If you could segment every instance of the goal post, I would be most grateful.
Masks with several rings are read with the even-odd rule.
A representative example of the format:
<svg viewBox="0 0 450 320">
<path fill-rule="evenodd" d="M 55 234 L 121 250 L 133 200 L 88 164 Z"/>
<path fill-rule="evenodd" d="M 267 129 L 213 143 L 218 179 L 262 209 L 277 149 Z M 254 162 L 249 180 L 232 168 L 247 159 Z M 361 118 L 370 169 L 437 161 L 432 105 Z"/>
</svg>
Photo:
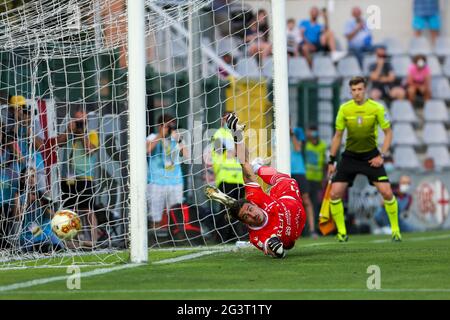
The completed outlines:
<svg viewBox="0 0 450 320">
<path fill-rule="evenodd" d="M 146 68 L 145 47 L 145 0 L 127 0 L 128 45 L 128 79 L 129 129 L 130 190 L 130 260 L 134 263 L 145 263 L 148 259 L 147 230 L 147 172 L 146 149 L 146 89 L 145 72 Z"/>
<path fill-rule="evenodd" d="M 289 98 L 288 75 L 287 59 L 286 24 L 286 0 L 271 0 L 273 32 L 273 50 L 274 72 L 274 80 L 273 84 L 274 88 L 275 131 L 276 141 L 277 166 L 278 171 L 290 174 L 291 170 L 290 165 L 290 139 L 289 130 L 290 126 L 289 119 Z"/>
</svg>

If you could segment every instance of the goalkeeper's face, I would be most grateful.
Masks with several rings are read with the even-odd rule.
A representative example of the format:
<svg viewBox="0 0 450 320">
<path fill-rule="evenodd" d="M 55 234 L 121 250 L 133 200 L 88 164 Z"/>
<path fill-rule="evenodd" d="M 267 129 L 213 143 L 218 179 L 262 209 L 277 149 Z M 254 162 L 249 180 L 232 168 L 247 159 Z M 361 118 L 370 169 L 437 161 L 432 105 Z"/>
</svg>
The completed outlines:
<svg viewBox="0 0 450 320">
<path fill-rule="evenodd" d="M 264 223 L 265 217 L 265 215 L 262 209 L 257 206 L 250 203 L 245 203 L 240 210 L 238 216 L 239 220 L 248 225 L 252 227 L 255 227 L 260 226 Z"/>
</svg>

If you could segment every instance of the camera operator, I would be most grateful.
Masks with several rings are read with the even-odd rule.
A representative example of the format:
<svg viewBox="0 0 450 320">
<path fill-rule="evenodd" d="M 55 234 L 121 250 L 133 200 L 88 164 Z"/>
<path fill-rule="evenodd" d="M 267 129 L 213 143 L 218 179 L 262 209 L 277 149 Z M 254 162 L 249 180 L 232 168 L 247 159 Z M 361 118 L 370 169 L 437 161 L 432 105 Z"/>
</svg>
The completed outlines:
<svg viewBox="0 0 450 320">
<path fill-rule="evenodd" d="M 175 204 L 183 203 L 183 176 L 180 163 L 181 164 L 182 158 L 187 159 L 188 153 L 186 146 L 183 143 L 181 137 L 178 132 L 175 120 L 171 115 L 164 114 L 158 118 L 158 132 L 150 134 L 147 138 L 148 170 L 147 200 L 149 213 L 149 219 L 153 224 L 154 229 L 159 227 L 164 209 L 168 209 Z"/>
<path fill-rule="evenodd" d="M 97 159 L 96 151 L 98 150 L 99 140 L 97 131 L 93 130 L 88 132 L 87 127 L 87 116 L 85 112 L 81 111 L 77 111 L 74 116 L 75 119 L 69 124 L 69 129 L 70 133 L 67 138 L 67 166 L 66 179 L 62 180 L 61 190 L 63 194 L 64 206 L 76 211 L 83 220 L 87 220 L 87 224 L 91 226 L 90 239 L 79 243 L 88 247 L 94 247 L 98 239 L 97 224 L 97 220 L 93 211 L 94 207 L 94 178 Z"/>
</svg>

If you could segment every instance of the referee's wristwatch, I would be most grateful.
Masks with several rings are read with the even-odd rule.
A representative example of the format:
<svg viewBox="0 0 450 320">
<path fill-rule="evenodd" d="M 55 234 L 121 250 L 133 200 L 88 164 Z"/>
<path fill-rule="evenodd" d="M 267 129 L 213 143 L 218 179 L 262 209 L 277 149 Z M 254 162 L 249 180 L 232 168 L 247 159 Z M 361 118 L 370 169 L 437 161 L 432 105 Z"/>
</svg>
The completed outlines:
<svg viewBox="0 0 450 320">
<path fill-rule="evenodd" d="M 380 152 L 380 155 L 383 160 L 387 157 L 387 154 Z"/>
</svg>

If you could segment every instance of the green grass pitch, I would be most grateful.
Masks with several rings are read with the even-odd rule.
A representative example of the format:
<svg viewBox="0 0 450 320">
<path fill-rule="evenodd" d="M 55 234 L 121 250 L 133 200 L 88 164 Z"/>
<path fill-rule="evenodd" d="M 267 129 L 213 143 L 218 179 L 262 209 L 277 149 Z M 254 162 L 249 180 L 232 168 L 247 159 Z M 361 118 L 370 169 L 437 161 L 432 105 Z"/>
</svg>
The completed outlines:
<svg viewBox="0 0 450 320">
<path fill-rule="evenodd" d="M 155 264 L 156 262 L 204 251 L 193 250 L 183 251 L 166 251 L 150 250 L 150 264 L 82 278 L 80 290 L 67 290 L 65 279 L 6 291 L 7 286 L 39 279 L 67 276 L 66 268 L 48 269 L 0 270 L 0 299 L 206 299 L 297 299 L 301 300 L 312 299 L 450 299 L 450 231 L 422 233 L 404 234 L 402 243 L 391 243 L 389 236 L 351 236 L 348 243 L 337 243 L 331 236 L 314 240 L 300 238 L 294 249 L 289 251 L 286 259 L 278 260 L 266 257 L 255 249 L 251 248 L 215 253 L 173 263 Z M 372 264 L 380 267 L 381 290 L 369 290 L 366 285 L 371 274 L 367 270 Z M 81 267 L 81 273 L 113 266 Z"/>
</svg>

